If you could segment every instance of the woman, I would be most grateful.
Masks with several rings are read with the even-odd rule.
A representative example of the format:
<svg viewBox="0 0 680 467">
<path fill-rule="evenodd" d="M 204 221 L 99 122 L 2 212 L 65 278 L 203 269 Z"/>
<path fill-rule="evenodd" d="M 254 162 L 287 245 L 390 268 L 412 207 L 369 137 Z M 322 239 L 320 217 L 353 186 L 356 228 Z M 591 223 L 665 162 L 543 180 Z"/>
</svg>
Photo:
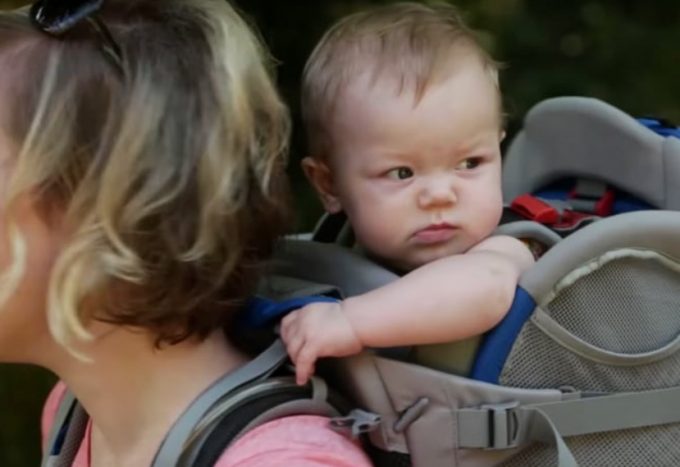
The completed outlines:
<svg viewBox="0 0 680 467">
<path fill-rule="evenodd" d="M 193 399 L 220 376 L 242 366 L 249 358 L 222 330 L 233 331 L 233 318 L 253 289 L 260 265 L 283 226 L 281 174 L 289 131 L 288 114 L 273 87 L 265 62 L 265 53 L 244 22 L 224 0 L 125 0 L 109 1 L 40 1 L 30 9 L 0 14 L 0 97 L 3 103 L 0 121 L 0 361 L 33 363 L 54 371 L 61 380 L 45 405 L 44 428 L 49 426 L 66 385 L 91 418 L 72 466 L 148 466 L 170 426 Z M 369 465 L 359 446 L 328 429 L 324 418 L 303 416 L 278 420 L 250 432 L 224 453 L 216 465 Z"/>
</svg>

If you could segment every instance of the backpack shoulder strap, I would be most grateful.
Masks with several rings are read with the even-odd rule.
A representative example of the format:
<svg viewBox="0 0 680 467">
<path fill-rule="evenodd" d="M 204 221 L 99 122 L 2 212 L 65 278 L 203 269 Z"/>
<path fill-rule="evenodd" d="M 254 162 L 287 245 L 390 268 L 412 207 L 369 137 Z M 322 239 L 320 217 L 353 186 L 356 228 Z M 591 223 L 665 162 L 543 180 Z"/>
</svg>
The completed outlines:
<svg viewBox="0 0 680 467">
<path fill-rule="evenodd" d="M 203 439 L 193 444 L 193 455 L 188 456 L 186 464 L 192 467 L 212 467 L 232 443 L 251 430 L 273 420 L 295 415 L 318 415 L 330 417 L 336 417 L 340 415 L 337 409 L 344 404 L 329 394 L 325 382 L 319 378 L 313 377 L 308 386 L 298 386 L 292 377 L 268 379 L 246 389 L 247 397 L 238 397 L 240 401 L 230 407 L 218 408 L 215 411 L 219 417 L 206 432 Z"/>
<path fill-rule="evenodd" d="M 277 340 L 265 351 L 248 364 L 226 375 L 201 394 L 189 407 L 171 429 L 160 448 L 153 463 L 154 467 L 178 465 L 187 441 L 193 433 L 194 429 L 212 406 L 226 394 L 230 393 L 233 389 L 251 381 L 266 378 L 286 360 L 287 356 L 282 343 Z M 88 416 L 70 391 L 66 391 L 59 404 L 56 416 L 51 428 L 41 467 L 70 467 L 82 442 L 87 424 Z"/>
<path fill-rule="evenodd" d="M 212 466 L 226 448 L 242 434 L 270 420 L 297 414 L 312 414 L 338 417 L 339 413 L 334 407 L 342 405 L 338 400 L 331 402 L 324 382 L 316 377 L 309 386 L 298 386 L 292 377 L 270 378 L 271 373 L 280 367 L 288 357 L 281 342 L 277 340 L 270 347 L 251 362 L 217 381 L 194 401 L 173 426 L 163 442 L 153 462 L 153 466 Z M 41 467 L 71 467 L 84 436 L 89 417 L 69 390 L 61 400 L 49 435 Z"/>
<path fill-rule="evenodd" d="M 79 404 L 71 392 L 67 390 L 61 400 L 51 427 L 41 464 L 42 467 L 71 467 L 84 436 L 89 416 Z"/>
<path fill-rule="evenodd" d="M 158 451 L 151 467 L 159 467 L 180 465 L 185 447 L 204 417 L 218 401 L 234 390 L 248 383 L 266 378 L 286 361 L 287 355 L 281 340 L 276 340 L 271 346 L 247 364 L 225 375 L 208 388 L 193 401 L 171 428 Z"/>
<path fill-rule="evenodd" d="M 153 462 L 152 467 L 213 465 L 228 445 L 248 430 L 273 419 L 296 414 L 312 414 L 338 416 L 338 411 L 333 408 L 342 404 L 337 400 L 331 401 L 325 384 L 317 379 L 308 386 L 296 386 L 293 377 L 271 377 L 272 373 L 279 369 L 287 360 L 287 354 L 281 340 L 276 340 L 270 347 L 249 363 L 220 379 L 195 399 L 170 429 Z"/>
</svg>

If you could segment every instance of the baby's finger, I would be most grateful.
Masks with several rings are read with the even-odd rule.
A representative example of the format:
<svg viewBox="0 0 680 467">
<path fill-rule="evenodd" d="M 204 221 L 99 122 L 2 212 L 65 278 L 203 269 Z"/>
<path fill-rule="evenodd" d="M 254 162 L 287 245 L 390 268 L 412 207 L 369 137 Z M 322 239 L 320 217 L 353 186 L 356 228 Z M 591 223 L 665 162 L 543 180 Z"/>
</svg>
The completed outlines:
<svg viewBox="0 0 680 467">
<path fill-rule="evenodd" d="M 314 373 L 315 369 L 316 354 L 309 349 L 311 348 L 303 346 L 303 347 L 298 354 L 295 362 L 296 370 L 296 380 L 297 384 L 301 385 L 305 384 Z"/>
<path fill-rule="evenodd" d="M 314 373 L 315 369 L 315 364 L 307 362 L 302 362 L 304 363 L 296 364 L 296 383 L 301 386 L 306 384 Z"/>
<path fill-rule="evenodd" d="M 296 364 L 299 357 L 300 352 L 304 345 L 304 340 L 300 335 L 291 334 L 288 339 L 284 338 L 283 341 L 287 352 L 292 362 Z"/>
<path fill-rule="evenodd" d="M 307 370 L 300 365 L 296 365 L 295 367 L 296 375 L 296 384 L 302 386 L 306 384 L 309 377 L 308 374 Z"/>
</svg>

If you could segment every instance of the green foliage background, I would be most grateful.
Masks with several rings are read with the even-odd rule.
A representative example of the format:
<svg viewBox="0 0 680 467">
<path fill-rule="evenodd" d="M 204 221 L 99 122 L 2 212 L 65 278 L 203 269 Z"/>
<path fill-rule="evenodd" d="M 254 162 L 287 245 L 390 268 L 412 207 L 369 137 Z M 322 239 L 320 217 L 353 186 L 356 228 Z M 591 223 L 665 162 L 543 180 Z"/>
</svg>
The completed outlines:
<svg viewBox="0 0 680 467">
<path fill-rule="evenodd" d="M 662 116 L 680 123 L 680 3 L 676 0 L 569 0 L 456 0 L 456 4 L 463 10 L 470 24 L 477 29 L 494 57 L 507 65 L 501 77 L 509 121 L 510 137 L 517 128 L 523 115 L 530 106 L 547 97 L 565 95 L 581 95 L 601 98 L 632 114 Z M 298 83 L 305 59 L 324 30 L 338 17 L 373 4 L 389 3 L 389 0 L 333 0 L 313 1 L 236 0 L 238 5 L 258 26 L 279 63 L 278 76 L 281 89 L 298 123 Z M 54 379 L 45 372 L 27 366 L 0 366 L 0 467 L 35 466 L 39 463 L 38 422 L 41 402 Z M 293 141 L 290 170 L 299 214 L 297 229 L 308 229 L 320 212 L 298 169 L 298 162 L 305 150 L 297 124 Z M 11 8 L 26 2 L 0 0 L 0 8 Z"/>
</svg>

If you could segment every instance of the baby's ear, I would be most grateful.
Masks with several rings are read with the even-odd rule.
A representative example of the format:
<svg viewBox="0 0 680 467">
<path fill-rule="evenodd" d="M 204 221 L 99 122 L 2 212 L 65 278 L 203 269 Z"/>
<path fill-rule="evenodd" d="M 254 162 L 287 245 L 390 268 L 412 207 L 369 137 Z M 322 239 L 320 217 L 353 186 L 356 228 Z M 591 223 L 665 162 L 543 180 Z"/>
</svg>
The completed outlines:
<svg viewBox="0 0 680 467">
<path fill-rule="evenodd" d="M 335 191 L 332 174 L 330 169 L 326 163 L 317 158 L 311 157 L 307 157 L 302 160 L 302 168 L 308 180 L 317 192 L 326 211 L 332 214 L 339 213 L 342 209 L 340 201 Z"/>
</svg>

